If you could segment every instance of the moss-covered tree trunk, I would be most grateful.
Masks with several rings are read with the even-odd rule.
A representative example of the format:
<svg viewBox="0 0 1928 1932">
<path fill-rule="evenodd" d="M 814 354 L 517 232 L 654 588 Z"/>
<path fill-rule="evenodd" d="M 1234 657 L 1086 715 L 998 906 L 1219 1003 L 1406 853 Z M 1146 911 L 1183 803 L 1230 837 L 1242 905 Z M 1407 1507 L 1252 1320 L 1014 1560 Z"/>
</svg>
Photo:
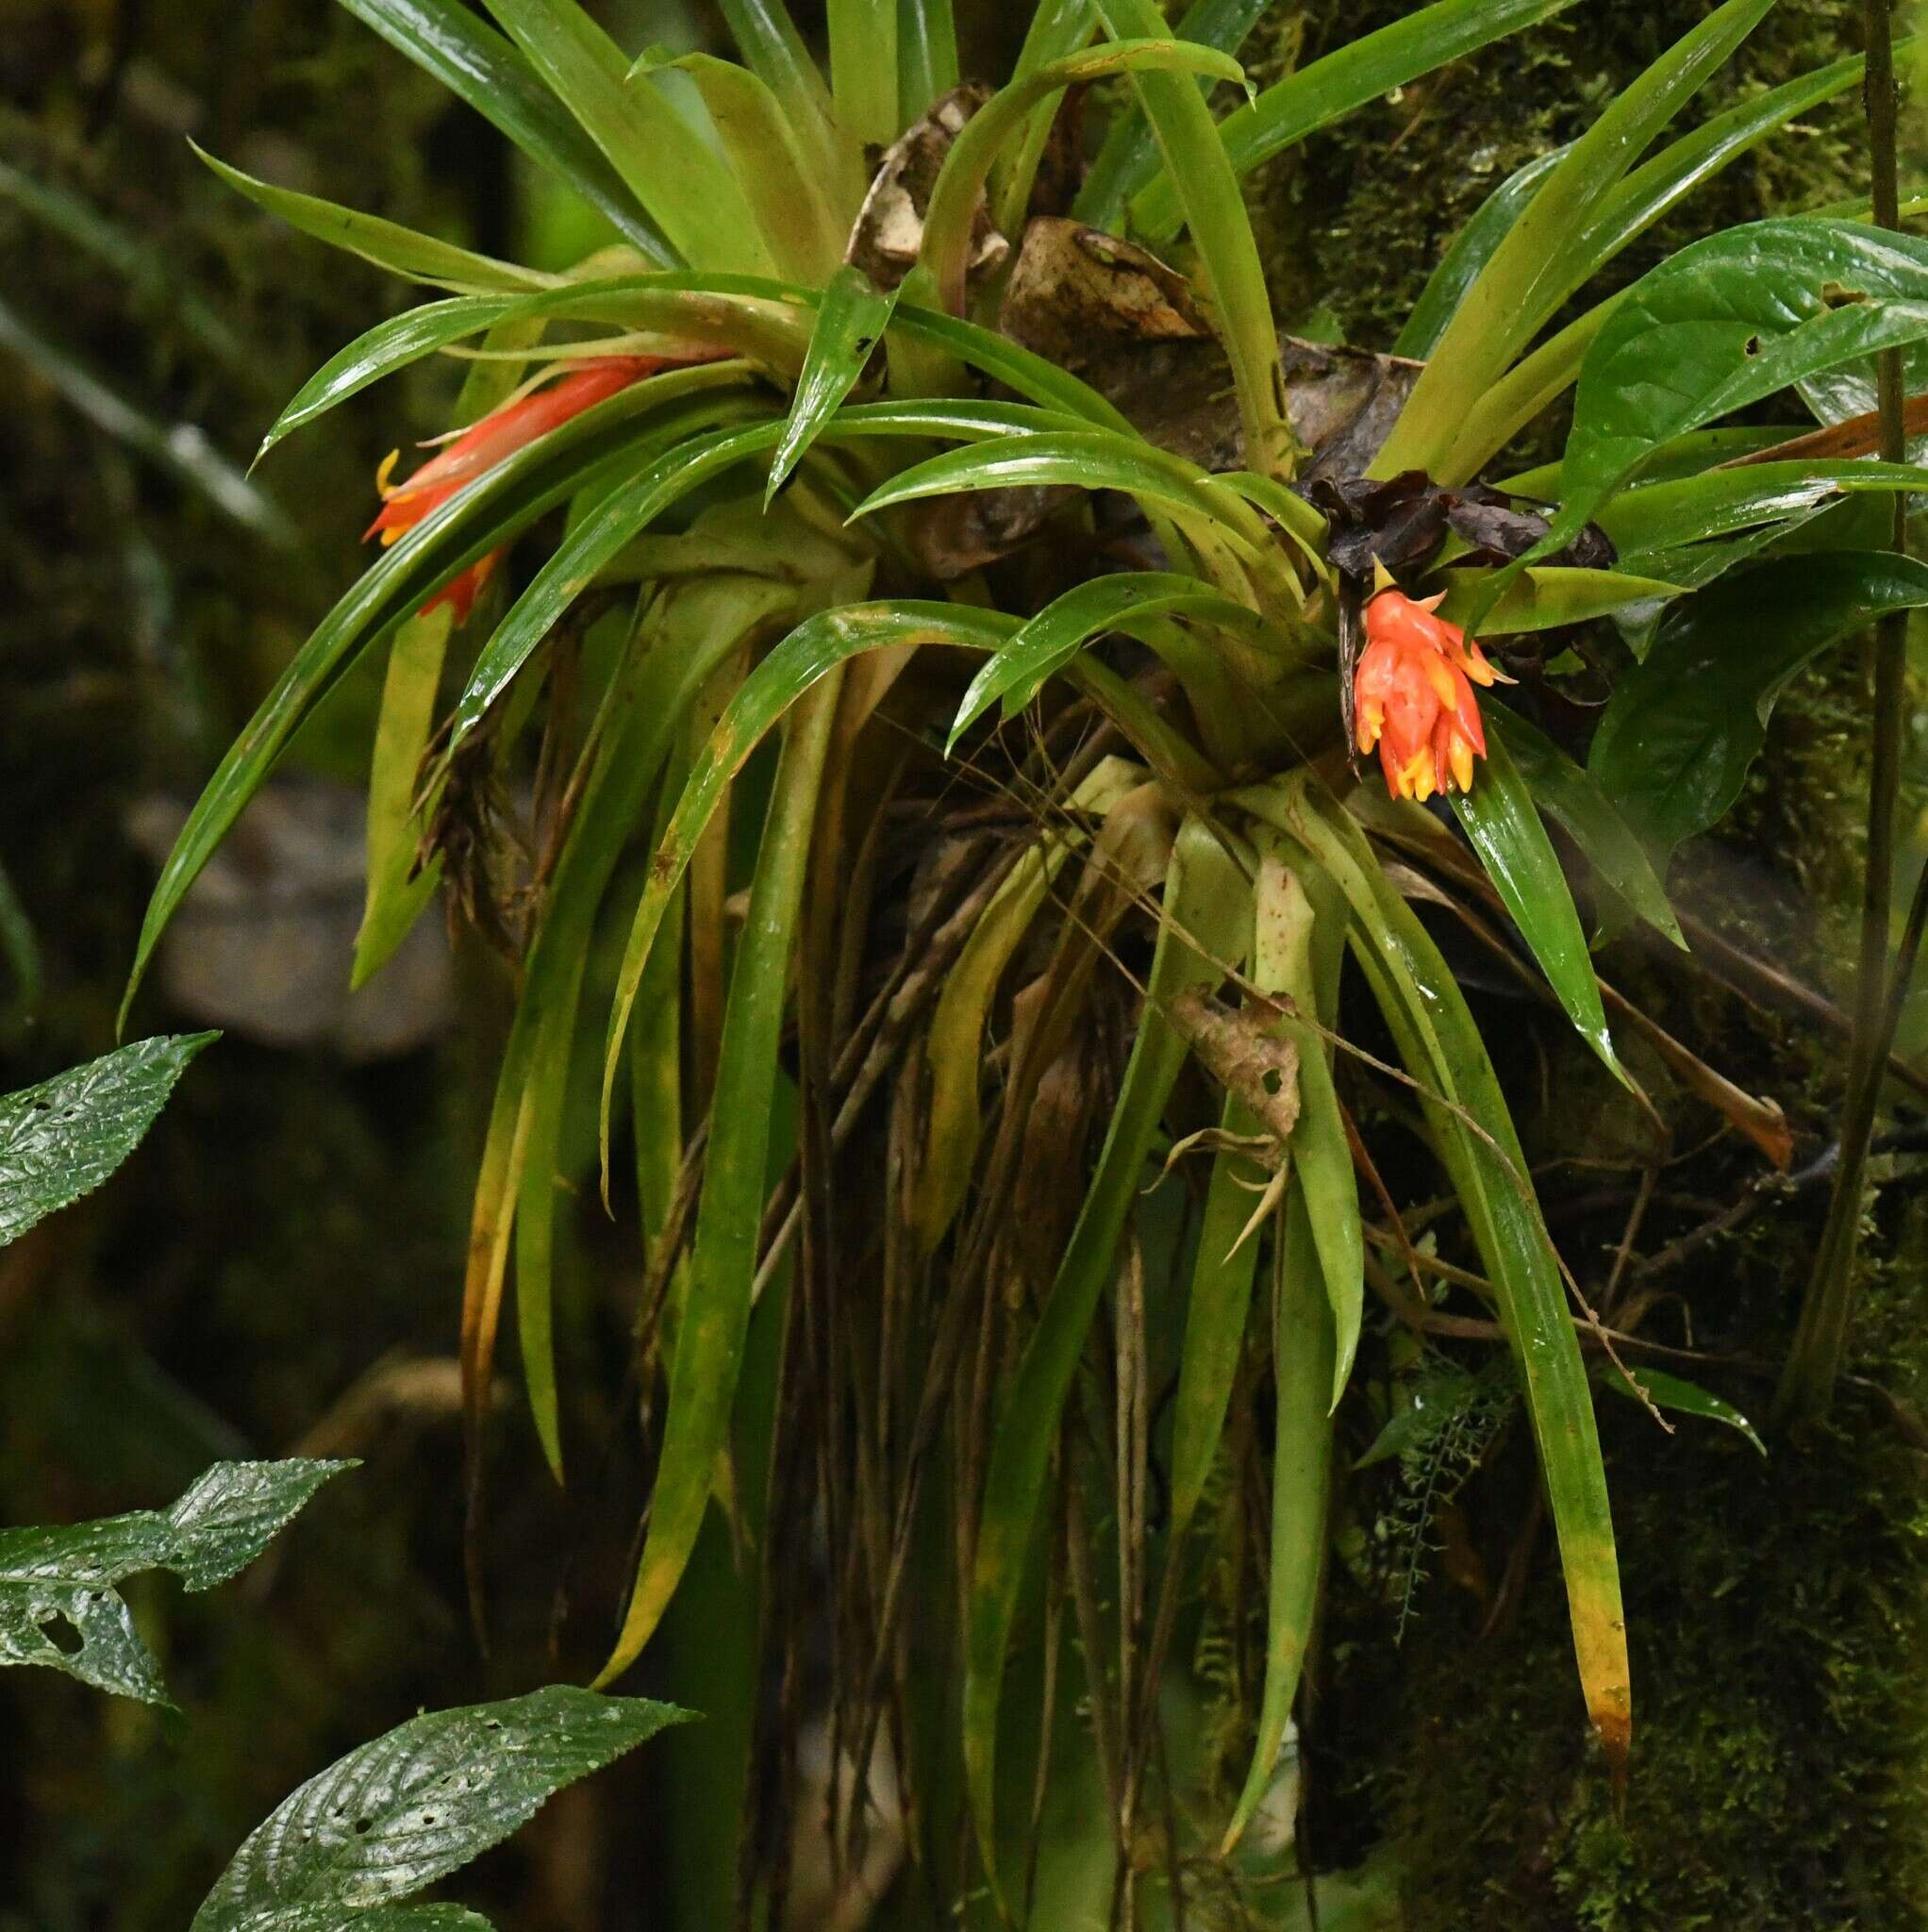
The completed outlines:
<svg viewBox="0 0 1928 1932">
<path fill-rule="evenodd" d="M 1799 1441 L 1770 1441 L 1765 1461 L 1737 1434 L 1687 1422 L 1668 1435 L 1630 1402 L 1604 1415 L 1633 1643 L 1638 1743 L 1622 1822 L 1575 1699 L 1558 1578 L 1521 1443 L 1503 1441 L 1472 1486 L 1397 1648 L 1384 1602 L 1337 1563 L 1306 1738 L 1307 1851 L 1323 1867 L 1375 1855 L 1395 1869 L 1411 1932 L 1911 1926 L 1928 1912 L 1927 1756 L 1920 1740 L 1928 1671 L 1928 1523 L 1913 1398 L 1928 1357 L 1920 1297 L 1928 1218 L 1900 1186 L 1875 1194 L 1851 1380 L 1828 1426 Z M 1254 189 L 1282 322 L 1334 318 L 1350 341 L 1386 347 L 1451 233 L 1512 169 L 1581 130 L 1611 93 L 1711 6 L 1607 3 L 1504 42 L 1385 100 L 1274 165 Z M 1641 1063 L 1673 1137 L 1628 1265 L 1653 1298 L 1646 1331 L 1715 1357 L 1687 1371 L 1760 1415 L 1804 1283 L 1827 1190 L 1799 1171 L 1833 1145 L 1844 1052 L 1825 1027 L 1749 1006 L 1694 974 L 1621 946 L 1608 971 L 1744 1089 L 1778 1099 L 1800 1136 L 1796 1182 L 1753 1191 L 1767 1170 L 1731 1137 L 1704 1147 L 1712 1121 L 1653 1065 Z M 1719 842 L 1683 858 L 1672 883 L 1687 906 L 1805 981 L 1837 991 L 1860 858 L 1867 688 L 1855 651 L 1788 695 L 1750 796 Z M 1600 1281 L 1626 1224 L 1625 1172 L 1643 1133 L 1578 1051 L 1509 1074 L 1536 1161 L 1600 1161 L 1604 1203 L 1555 1226 L 1583 1281 Z M 1712 226 L 1817 206 L 1862 188 L 1859 106 L 1852 92 L 1706 189 L 1616 265 L 1621 279 Z M 1855 49 L 1853 7 L 1824 0 L 1779 9 L 1700 105 L 1704 113 Z M 1263 62 L 1275 71 L 1411 10 L 1312 0 L 1275 25 Z M 1707 1230 L 1738 1206 L 1733 1232 Z"/>
</svg>

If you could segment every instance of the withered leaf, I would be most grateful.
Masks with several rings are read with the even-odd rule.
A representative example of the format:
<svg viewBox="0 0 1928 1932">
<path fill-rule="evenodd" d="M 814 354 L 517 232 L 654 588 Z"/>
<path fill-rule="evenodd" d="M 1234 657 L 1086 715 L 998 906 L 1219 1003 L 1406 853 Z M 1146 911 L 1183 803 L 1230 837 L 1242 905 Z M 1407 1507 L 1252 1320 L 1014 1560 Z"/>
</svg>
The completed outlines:
<svg viewBox="0 0 1928 1932">
<path fill-rule="evenodd" d="M 930 197 L 950 147 L 966 122 L 992 96 L 991 87 L 972 81 L 945 93 L 884 153 L 852 232 L 844 260 L 864 270 L 881 289 L 894 289 L 919 258 Z M 1000 264 L 1009 254 L 1009 242 L 995 227 L 982 193 L 973 216 L 968 272 Z"/>
<path fill-rule="evenodd" d="M 1238 1011 L 1195 989 L 1173 997 L 1167 1008 L 1167 1016 L 1212 1077 L 1246 1106 L 1281 1144 L 1289 1138 L 1299 1113 L 1298 1056 L 1294 1042 L 1268 1032 L 1262 1014 Z"/>
</svg>

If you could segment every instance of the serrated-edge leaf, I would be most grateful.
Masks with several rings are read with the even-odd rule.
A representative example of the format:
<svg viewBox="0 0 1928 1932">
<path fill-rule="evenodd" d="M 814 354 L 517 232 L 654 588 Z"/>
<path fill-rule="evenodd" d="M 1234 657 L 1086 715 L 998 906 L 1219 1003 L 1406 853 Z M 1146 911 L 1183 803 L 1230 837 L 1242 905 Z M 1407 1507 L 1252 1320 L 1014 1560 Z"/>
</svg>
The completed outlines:
<svg viewBox="0 0 1928 1932">
<path fill-rule="evenodd" d="M 265 1912 L 312 1906 L 382 1907 L 457 1870 L 516 1831 L 557 1790 L 614 1760 L 690 1712 L 645 1699 L 609 1699 L 570 1686 L 553 1685 L 514 1700 L 425 1714 L 351 1752 L 291 1793 L 246 1840 L 196 1914 L 191 1932 L 242 1932 Z"/>
<path fill-rule="evenodd" d="M 219 1033 L 208 1031 L 188 1036 L 162 1036 L 135 1042 L 82 1066 L 0 1099 L 0 1247 L 17 1239 L 47 1215 L 72 1204 L 101 1185 L 139 1145 L 165 1105 L 185 1068 Z"/>
</svg>

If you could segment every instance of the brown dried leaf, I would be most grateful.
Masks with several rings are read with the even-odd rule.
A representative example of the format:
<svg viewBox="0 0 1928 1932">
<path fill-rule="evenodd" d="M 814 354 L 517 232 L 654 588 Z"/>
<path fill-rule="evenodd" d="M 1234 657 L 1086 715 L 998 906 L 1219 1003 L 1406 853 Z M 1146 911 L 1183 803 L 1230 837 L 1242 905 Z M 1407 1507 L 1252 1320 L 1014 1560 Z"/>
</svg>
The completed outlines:
<svg viewBox="0 0 1928 1932">
<path fill-rule="evenodd" d="M 1264 1011 L 1240 1013 L 1196 989 L 1177 995 L 1165 1009 L 1172 1024 L 1184 1037 L 1205 1070 L 1250 1109 L 1281 1144 L 1288 1140 L 1299 1113 L 1298 1056 L 1294 1043 L 1267 1031 Z"/>
</svg>

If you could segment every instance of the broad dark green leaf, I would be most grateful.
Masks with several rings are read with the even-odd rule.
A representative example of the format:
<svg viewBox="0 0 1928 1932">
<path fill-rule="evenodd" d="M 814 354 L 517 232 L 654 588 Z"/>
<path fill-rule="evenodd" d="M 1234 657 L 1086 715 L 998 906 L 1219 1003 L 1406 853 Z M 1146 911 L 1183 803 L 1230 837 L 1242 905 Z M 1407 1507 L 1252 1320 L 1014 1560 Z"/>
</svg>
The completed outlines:
<svg viewBox="0 0 1928 1932">
<path fill-rule="evenodd" d="M 1635 283 L 1595 339 L 1581 368 L 1563 471 L 1563 508 L 1542 550 L 1564 543 L 1661 444 L 1803 379 L 1881 349 L 1928 340 L 1928 242 L 1857 224 L 1792 219 L 1737 226 L 1687 247 Z"/>
<path fill-rule="evenodd" d="M 1625 1079 L 1611 1042 L 1590 954 L 1566 879 L 1525 782 L 1515 766 L 1504 740 L 1495 733 L 1488 736 L 1488 752 L 1470 791 L 1451 793 L 1451 805 L 1471 843 L 1570 1019 L 1609 1069 Z"/>
<path fill-rule="evenodd" d="M 53 1667 L 95 1688 L 153 1703 L 167 1702 L 156 1666 L 115 1587 L 128 1575 L 161 1568 L 175 1572 L 192 1592 L 210 1589 L 244 1569 L 307 1504 L 325 1481 L 355 1463 L 297 1458 L 279 1461 L 215 1463 L 167 1512 L 146 1511 L 69 1526 L 0 1529 L 0 1664 Z"/>
<path fill-rule="evenodd" d="M 70 1205 L 101 1185 L 135 1149 L 158 1117 L 189 1062 L 219 1035 L 210 1031 L 189 1036 L 164 1036 L 132 1043 L 91 1063 L 0 1099 L 0 1247 L 16 1239 L 45 1216 Z"/>
<path fill-rule="evenodd" d="M 466 1864 L 519 1829 L 555 1792 L 611 1762 L 690 1712 L 646 1699 L 609 1699 L 570 1686 L 553 1685 L 515 1700 L 422 1715 L 351 1753 L 295 1790 L 247 1840 L 195 1915 L 191 1932 L 251 1932 L 276 1913 L 326 1908 L 382 1909 Z"/>
<path fill-rule="evenodd" d="M 841 268 L 824 290 L 788 420 L 772 464 L 765 492 L 766 507 L 857 381 L 889 324 L 897 291 L 880 291 L 862 269 L 852 263 Z"/>
<path fill-rule="evenodd" d="M 677 252 L 655 223 L 646 216 L 612 167 L 512 44 L 458 0 L 338 0 L 340 4 L 486 117 L 530 158 L 557 174 L 647 258 L 665 267 L 677 265 Z"/>
<path fill-rule="evenodd" d="M 1828 646 L 1890 610 L 1928 606 L 1928 564 L 1886 553 L 1828 553 L 1777 559 L 1729 576 L 1668 613 L 1644 661 L 1622 678 L 1606 710 L 1589 753 L 1588 771 L 1642 839 L 1664 850 L 1716 823 L 1738 796 L 1776 699 L 1790 679 Z"/>
<path fill-rule="evenodd" d="M 1535 803 L 1558 822 L 1598 874 L 1600 880 L 1636 913 L 1685 950 L 1686 943 L 1662 882 L 1636 835 L 1601 785 L 1532 724 L 1506 707 L 1494 705 L 1486 708 L 1485 721 L 1489 745 L 1496 738 L 1505 748 Z"/>
</svg>

